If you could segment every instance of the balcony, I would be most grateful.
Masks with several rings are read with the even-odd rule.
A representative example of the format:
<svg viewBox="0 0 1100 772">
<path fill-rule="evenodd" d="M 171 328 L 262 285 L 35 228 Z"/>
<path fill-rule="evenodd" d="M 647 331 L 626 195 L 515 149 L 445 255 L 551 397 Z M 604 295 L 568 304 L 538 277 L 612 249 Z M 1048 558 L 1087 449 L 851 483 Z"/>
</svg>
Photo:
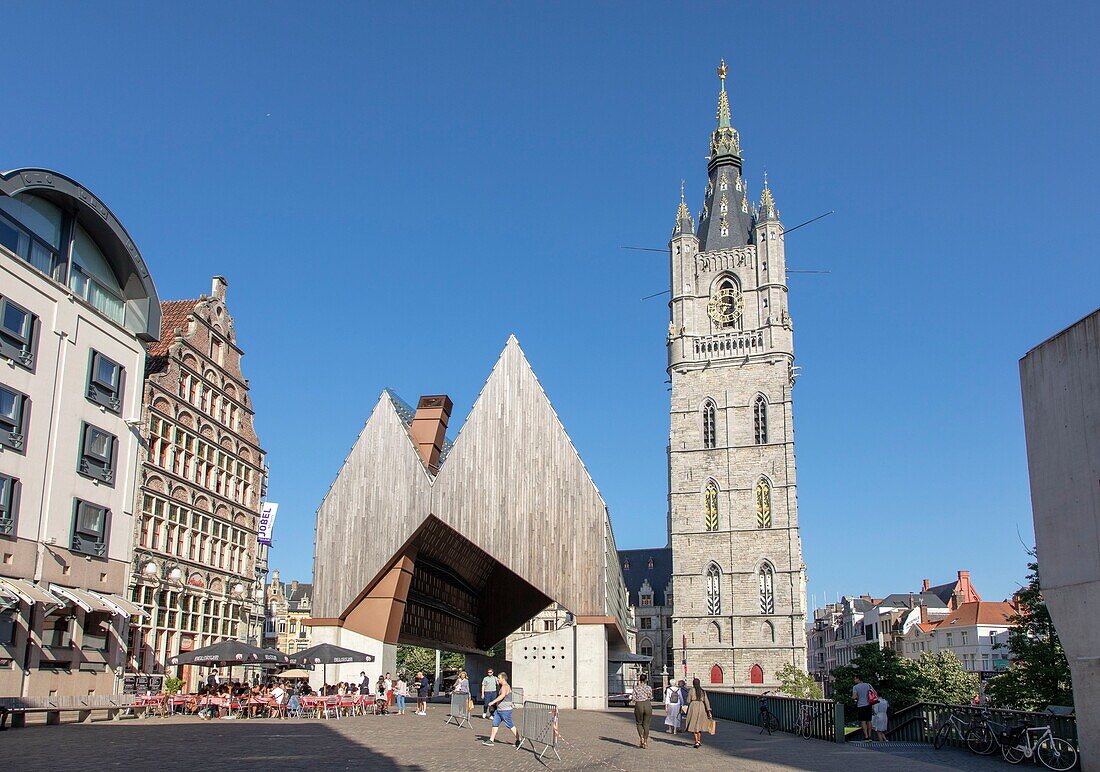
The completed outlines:
<svg viewBox="0 0 1100 772">
<path fill-rule="evenodd" d="M 694 358 L 699 359 L 705 359 L 710 360 L 764 353 L 765 349 L 763 331 L 758 329 L 753 331 L 734 331 L 696 337 L 693 342 Z"/>
</svg>

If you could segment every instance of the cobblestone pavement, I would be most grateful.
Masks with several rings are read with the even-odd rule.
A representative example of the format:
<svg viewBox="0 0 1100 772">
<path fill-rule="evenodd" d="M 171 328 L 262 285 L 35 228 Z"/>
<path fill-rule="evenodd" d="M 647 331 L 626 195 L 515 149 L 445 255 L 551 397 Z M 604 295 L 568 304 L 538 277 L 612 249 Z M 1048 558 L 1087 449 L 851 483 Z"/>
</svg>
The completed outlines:
<svg viewBox="0 0 1100 772">
<path fill-rule="evenodd" d="M 855 744 L 840 745 L 783 734 L 760 735 L 755 727 L 720 721 L 716 736 L 704 735 L 704 747 L 692 749 L 689 735 L 664 735 L 661 714 L 655 716 L 649 749 L 638 749 L 632 710 L 561 712 L 560 727 L 564 740 L 559 742 L 560 763 L 550 753 L 543 764 L 531 752 L 500 743 L 491 748 L 479 744 L 488 734 L 489 722 L 475 717 L 472 728 L 445 725 L 446 706 L 431 705 L 428 716 L 359 717 L 324 720 L 201 720 L 191 717 L 156 718 L 55 726 L 36 726 L 0 733 L 5 770 L 142 770 L 204 772 L 299 770 L 640 770 L 681 768 L 759 771 L 800 770 L 849 772 L 858 768 L 880 771 L 1004 770 L 1002 762 L 957 751 L 894 747 L 885 752 Z M 511 739 L 511 734 L 502 726 L 497 739 Z"/>
</svg>

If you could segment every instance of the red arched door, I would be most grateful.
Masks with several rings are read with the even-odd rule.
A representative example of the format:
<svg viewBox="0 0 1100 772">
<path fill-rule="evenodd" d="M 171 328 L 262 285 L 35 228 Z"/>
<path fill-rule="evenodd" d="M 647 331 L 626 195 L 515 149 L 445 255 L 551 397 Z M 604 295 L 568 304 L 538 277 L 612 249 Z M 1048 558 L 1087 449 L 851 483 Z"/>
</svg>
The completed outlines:
<svg viewBox="0 0 1100 772">
<path fill-rule="evenodd" d="M 762 668 L 758 665 L 753 665 L 750 671 L 750 684 L 763 684 L 764 680 L 764 674 Z"/>
<path fill-rule="evenodd" d="M 711 684 L 723 684 L 723 670 L 718 664 L 714 664 L 711 669 L 710 674 L 710 680 Z"/>
</svg>

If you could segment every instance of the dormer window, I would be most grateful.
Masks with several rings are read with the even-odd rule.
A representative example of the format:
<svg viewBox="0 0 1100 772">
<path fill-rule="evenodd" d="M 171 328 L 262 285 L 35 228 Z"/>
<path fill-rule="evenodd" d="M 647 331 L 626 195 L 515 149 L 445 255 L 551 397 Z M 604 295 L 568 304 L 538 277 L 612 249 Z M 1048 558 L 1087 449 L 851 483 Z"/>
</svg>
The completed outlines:
<svg viewBox="0 0 1100 772">
<path fill-rule="evenodd" d="M 626 571 L 630 570 L 630 563 L 629 559 L 625 559 L 623 563 L 623 570 Z"/>
<path fill-rule="evenodd" d="M 648 569 L 653 569 L 654 567 L 654 563 L 652 558 L 651 556 L 648 560 L 648 564 L 647 565 Z"/>
<path fill-rule="evenodd" d="M 640 605 L 643 607 L 651 607 L 653 604 L 653 595 L 650 593 L 644 593 L 640 595 Z"/>
</svg>

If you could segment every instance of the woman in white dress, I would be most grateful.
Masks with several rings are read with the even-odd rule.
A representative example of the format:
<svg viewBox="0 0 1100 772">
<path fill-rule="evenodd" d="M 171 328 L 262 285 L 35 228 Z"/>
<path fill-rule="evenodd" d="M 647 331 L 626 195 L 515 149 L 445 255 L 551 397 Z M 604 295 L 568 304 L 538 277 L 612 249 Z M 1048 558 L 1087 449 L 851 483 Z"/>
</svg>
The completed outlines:
<svg viewBox="0 0 1100 772">
<path fill-rule="evenodd" d="M 664 722 L 666 727 L 666 732 L 675 734 L 679 731 L 682 722 L 681 709 L 681 697 L 679 689 L 673 684 L 666 688 L 664 695 L 664 701 L 666 712 L 666 717 Z"/>
<path fill-rule="evenodd" d="M 873 710 L 871 724 L 873 730 L 876 734 L 879 741 L 886 742 L 887 738 L 885 734 L 888 724 L 888 717 L 887 713 L 889 706 L 888 701 L 883 697 L 879 695 L 878 700 L 873 706 Z"/>
</svg>

